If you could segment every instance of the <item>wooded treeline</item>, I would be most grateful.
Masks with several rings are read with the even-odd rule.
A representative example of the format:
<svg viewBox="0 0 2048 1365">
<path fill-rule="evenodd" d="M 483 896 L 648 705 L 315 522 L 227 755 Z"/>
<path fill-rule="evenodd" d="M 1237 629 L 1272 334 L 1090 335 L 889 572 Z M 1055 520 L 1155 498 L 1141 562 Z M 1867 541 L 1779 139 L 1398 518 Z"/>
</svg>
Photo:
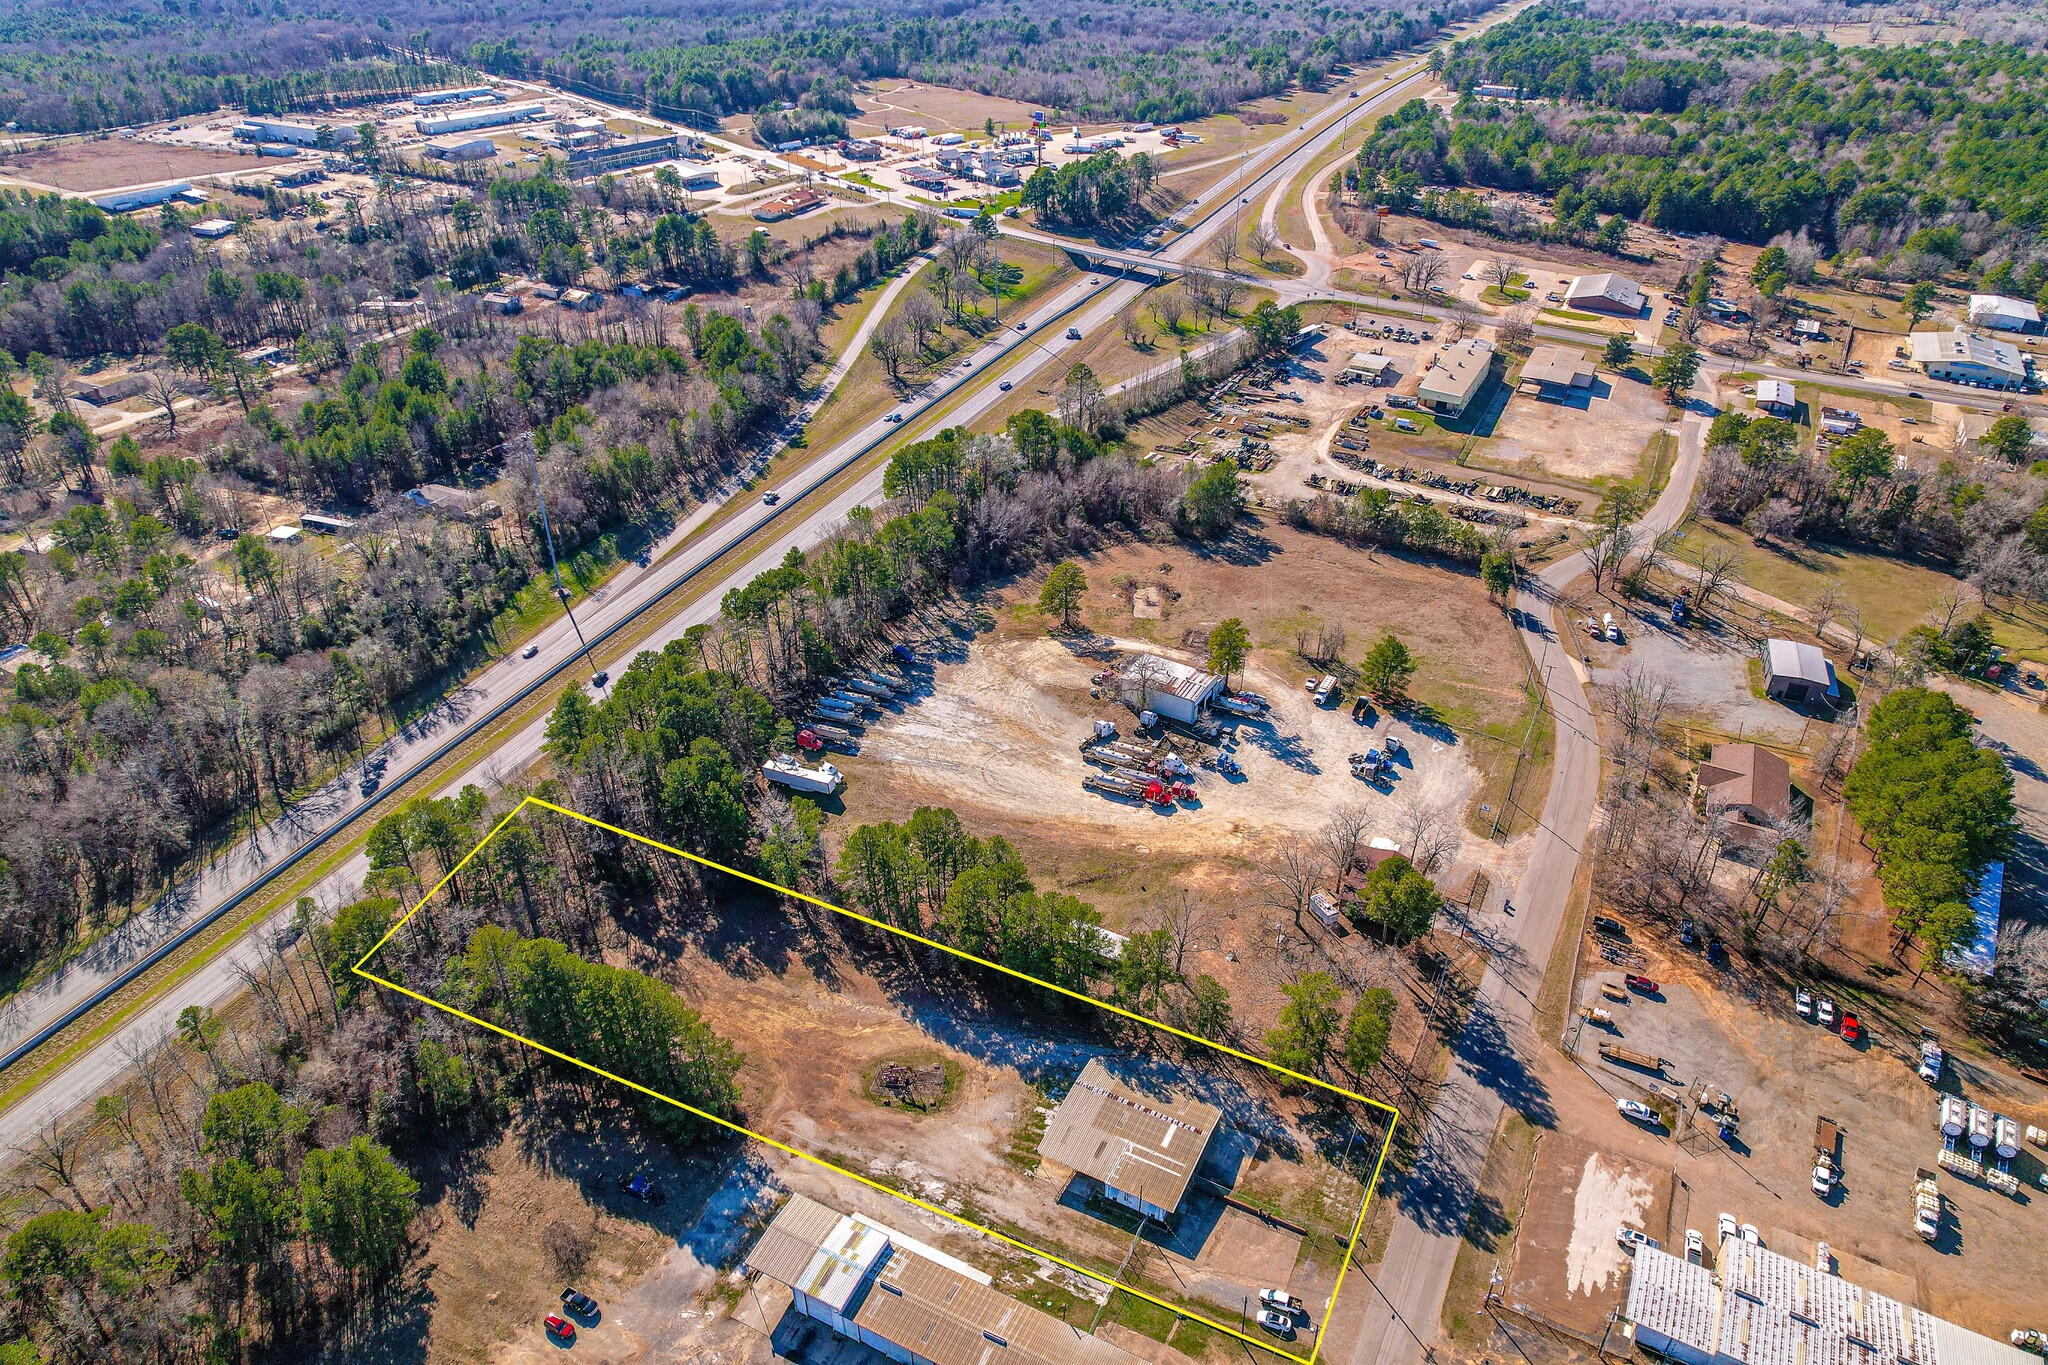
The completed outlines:
<svg viewBox="0 0 2048 1365">
<path fill-rule="evenodd" d="M 1954 226 L 1959 238 L 1932 252 L 1964 267 L 2031 262 L 2048 201 L 2034 172 L 2048 152 L 2048 55 L 2018 46 L 1971 41 L 1891 47 L 1838 47 L 1801 31 L 1591 20 L 1571 5 L 1547 3 L 1432 57 L 1449 85 L 1467 93 L 1480 84 L 1514 85 L 1536 104 L 1473 98 L 1460 105 L 1455 120 L 1414 104 L 1367 138 L 1364 163 L 1388 177 L 1415 176 L 1421 182 L 1555 193 L 1572 186 L 1602 213 L 1619 213 L 1663 227 L 1757 242 L 1804 229 L 1826 250 L 1882 257 L 1899 250 L 1922 228 Z"/>
</svg>

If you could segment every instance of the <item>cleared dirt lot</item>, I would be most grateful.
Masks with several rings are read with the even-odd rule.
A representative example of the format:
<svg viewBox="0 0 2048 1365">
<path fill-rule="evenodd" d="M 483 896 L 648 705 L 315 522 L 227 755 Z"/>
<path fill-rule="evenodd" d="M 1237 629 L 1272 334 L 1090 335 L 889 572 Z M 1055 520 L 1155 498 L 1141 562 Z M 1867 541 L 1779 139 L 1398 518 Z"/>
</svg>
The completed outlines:
<svg viewBox="0 0 2048 1365">
<path fill-rule="evenodd" d="M 11 176 L 32 183 L 81 193 L 255 167 L 259 159 L 250 154 L 161 145 L 113 138 L 70 143 L 9 158 L 0 165 L 0 176 Z"/>
<path fill-rule="evenodd" d="M 1507 1293 L 1511 1304 L 1539 1307 L 1541 1316 L 1583 1333 L 1598 1333 L 1613 1309 L 1625 1299 L 1631 1260 L 1615 1235 L 1622 1224 L 1642 1229 L 1660 1240 L 1669 1221 L 1673 1174 L 1670 1168 L 1614 1151 L 1612 1145 L 1552 1131 L 1540 1139 Z"/>
<path fill-rule="evenodd" d="M 1195 1095 L 1223 1110 L 1226 1125 L 1211 1141 L 1203 1170 L 1170 1235 L 1151 1230 L 1133 1277 L 1221 1312 L 1266 1283 L 1289 1285 L 1311 1303 L 1327 1295 L 1337 1275 L 1333 1238 L 1347 1234 L 1363 1194 L 1363 1184 L 1338 1166 L 1352 1140 L 1348 1105 L 1335 1112 L 1280 1093 L 1259 1069 L 1156 1047 L 1143 1033 L 1109 1041 L 1096 1013 L 968 967 L 961 980 L 906 971 L 899 949 L 865 935 L 843 937 L 837 920 L 817 921 L 737 895 L 694 932 L 660 931 L 627 955 L 666 980 L 749 1058 L 742 1074 L 748 1123 L 757 1130 L 1075 1260 L 1111 1270 L 1123 1260 L 1136 1225 L 1089 1196 L 1093 1184 L 1035 1159 L 1041 1119 L 1091 1057 L 1101 1056 L 1168 1091 Z M 941 1058 L 960 1078 L 949 1099 L 929 1114 L 878 1105 L 870 1081 L 883 1063 Z M 1225 1204 L 1199 1182 L 1284 1211 L 1315 1233 L 1311 1237 Z M 987 1262 L 994 1248 L 963 1233 L 960 1255 Z M 843 1205 L 851 1183 L 834 1176 L 830 1198 Z M 796 1166 L 778 1152 L 760 1156 L 778 1172 Z M 900 1205 L 885 1217 L 899 1223 L 912 1212 Z M 1360 1107 L 1355 1122 L 1374 1120 Z"/>
<path fill-rule="evenodd" d="M 856 95 L 862 114 L 848 121 L 849 132 L 864 137 L 884 133 L 890 127 L 920 125 L 935 133 L 947 131 L 982 133 L 987 119 L 1014 129 L 1031 127 L 1032 105 L 958 89 L 915 82 L 896 82 L 871 86 Z"/>
<path fill-rule="evenodd" d="M 1269 526 L 1227 556 L 1201 556 L 1178 547 L 1125 546 L 1081 560 L 1091 586 L 1082 616 L 1093 637 L 1055 637 L 1035 607 L 1038 579 L 1011 585 L 986 602 L 988 629 L 935 666 L 929 690 L 872 726 L 859 755 L 845 759 L 847 810 L 858 820 L 901 817 L 920 804 L 952 805 L 972 828 L 1013 838 L 1034 867 L 1087 864 L 1083 849 L 1103 849 L 1102 867 L 1080 874 L 1128 885 L 1127 899 L 1088 890 L 1109 916 L 1145 896 L 1144 863 L 1111 873 L 1134 849 L 1196 889 L 1236 875 L 1266 841 L 1314 832 L 1339 805 L 1364 804 L 1393 834 L 1398 805 L 1411 800 L 1462 810 L 1506 745 L 1490 732 L 1515 729 L 1524 704 L 1522 660 L 1504 618 L 1473 580 L 1437 567 L 1372 555 L 1280 526 Z M 1239 726 L 1232 751 L 1245 769 L 1242 781 L 1201 773 L 1195 803 L 1161 813 L 1084 792 L 1080 744 L 1097 717 L 1132 722 L 1111 697 L 1091 697 L 1089 680 L 1118 649 L 1154 649 L 1199 664 L 1198 640 L 1227 615 L 1244 619 L 1257 647 L 1243 679 L 1275 704 L 1270 721 Z M 1341 626 L 1347 657 L 1359 657 L 1383 629 L 1396 632 L 1422 661 L 1411 691 L 1421 704 L 1410 712 L 1355 723 L 1348 704 L 1317 709 L 1301 686 L 1311 668 L 1293 656 L 1296 637 Z M 1346 760 L 1392 730 L 1405 740 L 1411 765 L 1400 768 L 1389 797 L 1350 777 Z M 1490 863 L 1498 854 L 1469 839 L 1465 857 Z"/>
<path fill-rule="evenodd" d="M 1785 989 L 1713 969 L 1695 955 L 1667 955 L 1645 941 L 1643 970 L 1661 983 L 1658 997 L 1634 996 L 1626 1006 L 1598 998 L 1598 982 L 1618 979 L 1618 969 L 1586 972 L 1580 1000 L 1608 1007 L 1618 1021 L 1613 1034 L 1588 1025 L 1580 1034 L 1576 1090 L 1586 1108 L 1612 1110 L 1612 1096 L 1648 1099 L 1704 1084 L 1736 1096 L 1742 1120 L 1738 1140 L 1723 1146 L 1709 1125 L 1681 1127 L 1678 1138 L 1640 1134 L 1629 1141 L 1649 1144 L 1680 1178 L 1679 1197 L 1665 1229 L 1643 1225 L 1669 1247 L 1682 1243 L 1685 1227 L 1697 1228 L 1712 1242 L 1716 1216 L 1723 1210 L 1760 1227 L 1766 1244 L 1791 1256 L 1810 1255 L 1812 1244 L 1827 1241 L 1852 1279 L 1866 1266 L 1865 1282 L 1995 1338 L 2039 1315 L 2040 1221 L 2038 1150 L 2024 1149 L 2014 1171 L 2033 1192 L 2016 1200 L 1946 1174 L 1938 1181 L 1949 1206 L 1940 1240 L 1925 1244 L 1912 1232 L 1910 1189 L 1916 1168 L 1935 1165 L 1937 1092 L 1912 1071 L 1918 1038 L 1842 993 L 1837 1002 L 1859 1010 L 1871 1037 L 1857 1045 L 1796 1015 Z M 2048 1123 L 2048 1092 L 1953 1053 L 1940 1092 L 1961 1094 L 2028 1125 Z M 1807 1187 L 1818 1115 L 1833 1118 L 1844 1132 L 1841 1185 L 1828 1200 L 1817 1199 Z M 1599 1059 L 1596 1043 L 1617 1033 L 1633 1048 L 1665 1059 L 1657 1075 Z"/>
<path fill-rule="evenodd" d="M 1575 390 L 1567 400 L 1554 402 L 1517 392 L 1510 397 L 1493 436 L 1479 451 L 1485 463 L 1519 474 L 1548 475 L 1580 482 L 1633 479 L 1639 473 L 1651 435 L 1666 428 L 1666 402 L 1646 382 L 1601 371 L 1590 390 Z"/>
</svg>

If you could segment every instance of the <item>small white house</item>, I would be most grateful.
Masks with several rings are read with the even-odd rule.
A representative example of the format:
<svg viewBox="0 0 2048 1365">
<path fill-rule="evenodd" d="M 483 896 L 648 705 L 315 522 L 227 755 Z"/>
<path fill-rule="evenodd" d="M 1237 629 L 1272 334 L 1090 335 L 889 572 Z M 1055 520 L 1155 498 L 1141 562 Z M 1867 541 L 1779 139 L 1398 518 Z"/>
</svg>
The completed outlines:
<svg viewBox="0 0 2048 1365">
<path fill-rule="evenodd" d="M 1789 415 L 1797 409 L 1796 390 L 1791 382 L 1780 379 L 1762 379 L 1756 385 L 1755 405 L 1758 410 L 1781 416 Z"/>
</svg>

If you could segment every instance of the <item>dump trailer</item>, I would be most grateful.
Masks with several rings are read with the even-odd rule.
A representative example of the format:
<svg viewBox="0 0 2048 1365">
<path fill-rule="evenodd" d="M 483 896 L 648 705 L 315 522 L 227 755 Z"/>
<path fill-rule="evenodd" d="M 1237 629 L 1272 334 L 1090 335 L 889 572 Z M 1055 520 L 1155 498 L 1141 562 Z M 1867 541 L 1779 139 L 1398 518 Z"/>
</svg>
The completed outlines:
<svg viewBox="0 0 2048 1365">
<path fill-rule="evenodd" d="M 1938 1238 L 1943 1208 L 1942 1197 L 1938 1190 L 1936 1173 L 1919 1167 L 1913 1187 L 1914 1207 L 1914 1230 L 1924 1241 L 1933 1242 Z"/>
<path fill-rule="evenodd" d="M 881 708 L 875 698 L 841 689 L 832 693 L 827 700 L 836 700 L 863 712 L 879 712 Z"/>
<path fill-rule="evenodd" d="M 1598 1053 L 1606 1060 L 1638 1068 L 1646 1071 L 1657 1072 L 1663 1069 L 1664 1061 L 1661 1057 L 1630 1048 L 1617 1043 L 1604 1041 L 1599 1044 Z"/>
<path fill-rule="evenodd" d="M 832 723 L 813 720 L 808 723 L 808 728 L 815 732 L 819 737 L 829 743 L 850 744 L 856 742 L 857 737 L 850 731 Z"/>
<path fill-rule="evenodd" d="M 847 679 L 844 684 L 844 688 L 861 694 L 880 699 L 887 699 L 893 697 L 893 690 L 885 685 L 859 676 Z"/>
</svg>

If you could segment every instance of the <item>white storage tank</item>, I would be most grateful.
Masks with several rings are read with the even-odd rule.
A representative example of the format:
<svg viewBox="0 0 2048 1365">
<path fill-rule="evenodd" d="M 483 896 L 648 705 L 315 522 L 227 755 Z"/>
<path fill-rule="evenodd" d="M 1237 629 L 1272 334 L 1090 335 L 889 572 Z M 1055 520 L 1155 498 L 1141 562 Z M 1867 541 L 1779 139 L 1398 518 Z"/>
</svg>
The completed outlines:
<svg viewBox="0 0 2048 1365">
<path fill-rule="evenodd" d="M 1944 1096 L 1939 1103 L 1939 1121 L 1941 1132 L 1945 1138 L 1954 1139 L 1962 1137 L 1968 1126 L 1968 1107 L 1961 1098 L 1953 1096 Z"/>
<path fill-rule="evenodd" d="M 1968 1137 L 1970 1145 L 1974 1148 L 1981 1149 L 1991 1144 L 1993 1133 L 1992 1114 L 1980 1106 L 1971 1103 L 1968 1113 Z"/>
<path fill-rule="evenodd" d="M 1994 1133 L 1993 1150 L 1995 1155 L 2002 1160 L 2009 1161 L 2017 1157 L 2020 1145 L 2020 1129 L 2017 1121 L 2002 1115 L 1996 1115 L 1994 1121 Z"/>
</svg>

